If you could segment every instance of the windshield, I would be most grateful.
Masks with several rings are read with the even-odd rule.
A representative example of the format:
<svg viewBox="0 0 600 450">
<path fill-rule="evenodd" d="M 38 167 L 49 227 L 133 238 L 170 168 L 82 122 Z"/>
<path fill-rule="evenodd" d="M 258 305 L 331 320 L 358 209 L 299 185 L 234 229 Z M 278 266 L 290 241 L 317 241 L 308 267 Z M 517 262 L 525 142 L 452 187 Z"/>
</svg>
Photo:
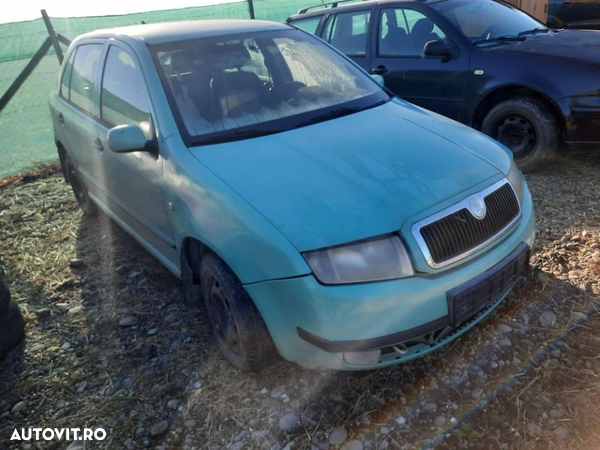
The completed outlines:
<svg viewBox="0 0 600 450">
<path fill-rule="evenodd" d="M 520 36 L 528 32 L 537 31 L 543 32 L 549 30 L 544 25 L 521 11 L 509 5 L 489 0 L 451 0 L 434 4 L 431 6 L 456 26 L 467 38 L 476 43 L 496 40 L 500 38 Z"/>
<path fill-rule="evenodd" d="M 152 49 L 175 115 L 178 119 L 184 140 L 193 145 L 283 131 L 307 124 L 333 117 L 338 113 L 349 113 L 373 106 L 390 98 L 387 93 L 375 82 L 351 63 L 315 38 L 297 30 L 281 30 L 246 34 L 234 37 L 206 38 L 167 44 Z"/>
</svg>

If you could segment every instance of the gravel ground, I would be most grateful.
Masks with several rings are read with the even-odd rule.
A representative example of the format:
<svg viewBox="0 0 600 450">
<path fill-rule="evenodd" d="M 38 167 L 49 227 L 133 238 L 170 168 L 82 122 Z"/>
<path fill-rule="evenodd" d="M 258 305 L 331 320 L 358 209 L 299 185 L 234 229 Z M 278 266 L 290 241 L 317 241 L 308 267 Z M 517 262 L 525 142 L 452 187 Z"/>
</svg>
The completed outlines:
<svg viewBox="0 0 600 450">
<path fill-rule="evenodd" d="M 27 341 L 0 365 L 0 448 L 82 448 L 78 442 L 20 443 L 8 441 L 15 427 L 103 427 L 108 438 L 84 448 L 137 449 L 328 449 L 367 450 L 423 447 L 493 449 L 597 448 L 600 444 L 600 318 L 596 311 L 600 290 L 600 155 L 572 157 L 528 178 L 538 216 L 538 244 L 532 259 L 532 272 L 490 318 L 441 351 L 418 360 L 388 369 L 356 373 L 306 370 L 284 361 L 265 373 L 250 375 L 241 373 L 222 360 L 203 312 L 184 308 L 177 280 L 132 239 L 108 220 L 83 220 L 68 188 L 56 174 L 9 183 L 0 189 L 0 275 L 7 281 L 27 320 Z"/>
</svg>

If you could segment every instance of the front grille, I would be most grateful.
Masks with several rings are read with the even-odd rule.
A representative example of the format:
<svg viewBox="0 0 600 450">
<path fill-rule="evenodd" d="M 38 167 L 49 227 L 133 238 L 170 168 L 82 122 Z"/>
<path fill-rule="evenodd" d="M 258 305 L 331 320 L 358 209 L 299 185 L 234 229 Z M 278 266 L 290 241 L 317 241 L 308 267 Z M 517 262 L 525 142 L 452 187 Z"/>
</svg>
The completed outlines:
<svg viewBox="0 0 600 450">
<path fill-rule="evenodd" d="M 481 246 L 488 241 L 492 239 L 511 224 L 520 214 L 519 202 L 510 184 L 506 182 L 499 187 L 483 197 L 487 212 L 482 219 L 476 218 L 468 209 L 468 202 L 461 208 L 439 219 L 424 225 L 420 228 L 420 234 L 426 246 L 430 256 L 430 264 L 439 265 L 457 258 Z"/>
</svg>

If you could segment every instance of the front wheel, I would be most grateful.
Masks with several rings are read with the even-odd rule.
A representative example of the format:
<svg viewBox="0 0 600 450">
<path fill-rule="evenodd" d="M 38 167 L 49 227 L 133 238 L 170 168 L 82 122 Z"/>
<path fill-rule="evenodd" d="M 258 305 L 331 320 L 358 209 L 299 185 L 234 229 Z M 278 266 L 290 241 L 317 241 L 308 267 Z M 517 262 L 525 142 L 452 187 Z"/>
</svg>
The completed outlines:
<svg viewBox="0 0 600 450">
<path fill-rule="evenodd" d="M 267 367 L 275 360 L 277 352 L 264 322 L 253 302 L 235 275 L 227 265 L 214 254 L 207 254 L 202 258 L 200 271 L 202 293 L 210 321 L 220 349 L 228 361 L 239 369 L 249 371 L 258 371 Z"/>
<path fill-rule="evenodd" d="M 530 171 L 553 158 L 558 151 L 559 138 L 558 123 L 548 105 L 538 99 L 529 97 L 518 97 L 500 103 L 490 110 L 483 121 L 482 132 L 494 138 L 505 145 L 513 152 L 515 161 L 522 171 Z"/>
</svg>

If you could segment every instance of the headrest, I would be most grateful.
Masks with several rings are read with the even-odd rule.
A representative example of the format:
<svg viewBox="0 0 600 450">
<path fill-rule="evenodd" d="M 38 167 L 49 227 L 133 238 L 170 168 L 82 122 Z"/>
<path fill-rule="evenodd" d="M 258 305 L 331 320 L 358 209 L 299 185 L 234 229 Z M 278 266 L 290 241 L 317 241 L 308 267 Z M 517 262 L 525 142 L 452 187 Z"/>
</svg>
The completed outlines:
<svg viewBox="0 0 600 450">
<path fill-rule="evenodd" d="M 194 71 L 194 66 L 193 61 L 194 55 L 188 52 L 184 51 L 179 51 L 171 56 L 171 69 L 173 74 L 180 74 L 189 73 Z"/>
<path fill-rule="evenodd" d="M 249 51 L 244 45 L 240 44 L 229 44 L 231 45 L 217 46 L 217 51 L 211 59 L 213 60 L 215 64 L 220 70 L 237 68 L 248 64 L 251 60 Z"/>
<path fill-rule="evenodd" d="M 423 18 L 416 22 L 412 30 L 412 34 L 425 35 L 430 33 L 433 31 L 434 25 L 433 21 L 427 18 Z"/>
</svg>

